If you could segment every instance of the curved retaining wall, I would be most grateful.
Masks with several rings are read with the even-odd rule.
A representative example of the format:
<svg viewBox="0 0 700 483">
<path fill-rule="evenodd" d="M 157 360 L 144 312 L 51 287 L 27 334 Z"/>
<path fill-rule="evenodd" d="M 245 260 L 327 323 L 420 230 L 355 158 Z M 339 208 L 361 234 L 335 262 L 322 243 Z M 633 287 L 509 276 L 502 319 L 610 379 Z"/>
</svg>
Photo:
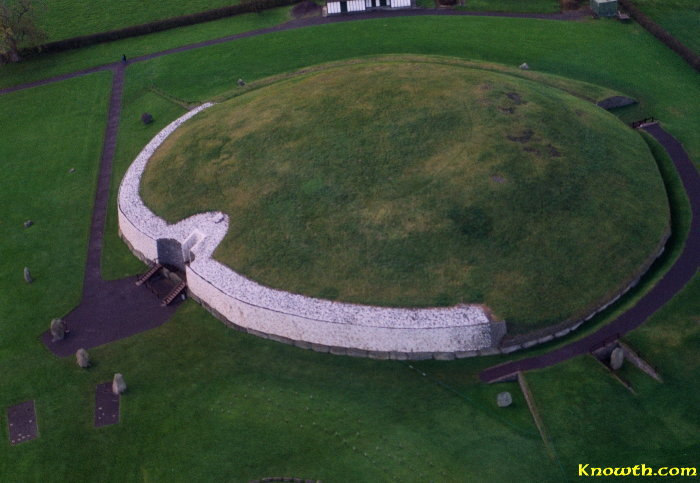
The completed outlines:
<svg viewBox="0 0 700 483">
<path fill-rule="evenodd" d="M 139 195 L 141 177 L 148 161 L 160 144 L 183 123 L 212 104 L 207 103 L 187 113 L 163 129 L 141 152 L 129 168 L 120 186 L 118 200 L 119 233 L 135 254 L 144 261 L 158 262 L 158 239 L 176 240 L 181 244 L 186 276 L 190 295 L 217 316 L 230 324 L 254 334 L 312 349 L 342 354 L 399 359 L 432 357 L 443 358 L 465 357 L 495 350 L 506 332 L 505 321 L 492 321 L 487 308 L 480 305 L 462 305 L 446 308 L 410 309 L 377 307 L 321 300 L 269 288 L 253 282 L 213 259 L 212 254 L 228 230 L 228 215 L 218 212 L 198 214 L 172 225 L 168 224 L 145 206 Z"/>
</svg>

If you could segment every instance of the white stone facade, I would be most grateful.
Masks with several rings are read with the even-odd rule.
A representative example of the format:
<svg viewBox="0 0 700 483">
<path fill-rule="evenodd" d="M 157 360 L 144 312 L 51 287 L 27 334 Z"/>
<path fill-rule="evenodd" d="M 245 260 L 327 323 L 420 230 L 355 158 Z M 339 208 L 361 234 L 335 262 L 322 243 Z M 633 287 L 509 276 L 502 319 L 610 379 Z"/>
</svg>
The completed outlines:
<svg viewBox="0 0 700 483">
<path fill-rule="evenodd" d="M 491 320 L 485 307 L 478 305 L 462 305 L 454 307 L 421 309 L 376 307 L 318 299 L 269 288 L 248 279 L 210 257 L 229 229 L 228 215 L 218 212 L 203 213 L 169 225 L 145 206 L 139 195 L 139 186 L 146 163 L 161 143 L 181 124 L 213 104 L 207 103 L 187 113 L 163 129 L 141 152 L 129 168 L 121 184 L 118 199 L 119 232 L 139 258 L 154 262 L 158 259 L 157 240 L 174 239 L 181 243 L 188 287 L 191 295 L 206 307 L 233 324 L 250 332 L 309 345 L 401 355 L 458 353 L 464 355 L 473 355 L 478 351 L 491 352 L 506 333 L 505 322 Z"/>
<path fill-rule="evenodd" d="M 360 12 L 377 8 L 389 8 L 393 9 L 402 8 L 411 8 L 413 5 L 411 0 L 328 0 L 326 6 L 326 13 L 330 15 L 345 13 Z"/>
</svg>

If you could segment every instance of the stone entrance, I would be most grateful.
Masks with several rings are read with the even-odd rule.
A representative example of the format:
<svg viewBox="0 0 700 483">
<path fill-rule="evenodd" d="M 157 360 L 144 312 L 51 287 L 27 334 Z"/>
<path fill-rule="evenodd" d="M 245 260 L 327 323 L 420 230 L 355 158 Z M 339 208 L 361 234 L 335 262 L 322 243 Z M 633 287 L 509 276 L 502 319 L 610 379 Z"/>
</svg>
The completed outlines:
<svg viewBox="0 0 700 483">
<path fill-rule="evenodd" d="M 177 239 L 162 238 L 157 240 L 157 256 L 158 262 L 162 265 L 171 267 L 183 272 L 185 271 L 185 264 L 182 247 L 181 243 Z"/>
</svg>

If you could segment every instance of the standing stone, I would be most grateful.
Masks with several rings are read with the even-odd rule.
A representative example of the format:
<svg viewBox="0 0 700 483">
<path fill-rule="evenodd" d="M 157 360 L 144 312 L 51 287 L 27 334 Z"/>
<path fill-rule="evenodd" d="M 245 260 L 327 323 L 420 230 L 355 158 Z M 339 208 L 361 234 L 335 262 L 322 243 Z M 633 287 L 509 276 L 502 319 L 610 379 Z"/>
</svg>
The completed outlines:
<svg viewBox="0 0 700 483">
<path fill-rule="evenodd" d="M 76 361 L 79 367 L 84 368 L 88 368 L 90 365 L 90 361 L 88 352 L 83 348 L 81 348 L 76 351 L 75 357 L 76 355 Z"/>
<path fill-rule="evenodd" d="M 27 228 L 31 227 L 33 225 L 33 221 L 31 220 L 26 220 L 24 223 L 24 227 Z"/>
<path fill-rule="evenodd" d="M 32 283 L 33 281 L 30 271 L 28 267 L 24 267 L 24 279 L 26 283 Z"/>
<path fill-rule="evenodd" d="M 66 326 L 63 320 L 59 318 L 55 318 L 57 319 L 52 319 L 50 326 L 50 332 L 52 336 L 52 341 L 55 342 L 64 339 Z"/>
<path fill-rule="evenodd" d="M 122 374 L 120 373 L 116 373 L 113 378 L 112 389 L 113 394 L 118 395 L 124 393 L 127 387 Z"/>
<path fill-rule="evenodd" d="M 502 392 L 497 395 L 497 405 L 502 408 L 510 406 L 512 403 L 512 396 L 510 392 L 506 391 Z"/>
<path fill-rule="evenodd" d="M 610 358 L 610 366 L 612 370 L 618 370 L 622 367 L 624 360 L 624 352 L 622 348 L 616 347 L 612 352 Z"/>
<path fill-rule="evenodd" d="M 520 69 L 525 70 L 529 70 L 530 68 L 528 64 L 526 63 L 522 63 L 519 67 Z"/>
<path fill-rule="evenodd" d="M 245 82 L 243 79 L 239 78 L 237 82 L 238 86 L 245 86 L 246 83 Z"/>
</svg>

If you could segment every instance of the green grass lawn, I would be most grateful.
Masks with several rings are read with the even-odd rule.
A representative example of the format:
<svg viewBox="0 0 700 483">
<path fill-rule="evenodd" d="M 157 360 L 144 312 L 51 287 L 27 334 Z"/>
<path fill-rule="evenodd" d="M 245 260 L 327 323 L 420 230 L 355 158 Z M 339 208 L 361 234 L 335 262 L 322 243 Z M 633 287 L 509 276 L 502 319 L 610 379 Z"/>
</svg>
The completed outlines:
<svg viewBox="0 0 700 483">
<path fill-rule="evenodd" d="M 628 283 L 650 255 L 655 254 L 668 224 L 666 197 L 656 165 L 644 142 L 614 117 L 591 103 L 531 81 L 478 69 L 407 59 L 338 67 L 261 88 L 209 109 L 170 137 L 148 165 L 142 190 L 146 204 L 172 223 L 201 211 L 221 210 L 232 215 L 228 234 L 215 254 L 216 258 L 262 284 L 314 296 L 375 305 L 424 306 L 484 303 L 509 322 L 510 331 L 525 330 L 584 315 Z"/>
<path fill-rule="evenodd" d="M 239 3 L 237 0 L 210 0 L 162 1 L 123 0 L 119 2 L 115 2 L 107 0 L 99 0 L 87 2 L 76 0 L 48 0 L 39 15 L 38 24 L 46 32 L 49 41 L 113 30 L 134 25 L 147 23 L 156 20 L 204 11 Z"/>
<path fill-rule="evenodd" d="M 14 447 L 8 445 L 6 417 L 0 419 L 5 448 L 0 453 L 0 472 L 16 481 L 68 481 L 88 477 L 102 481 L 185 480 L 195 479 L 242 481 L 266 476 L 291 475 L 325 480 L 458 479 L 467 474 L 513 479 L 519 474 L 536 474 L 545 456 L 521 399 L 509 412 L 499 411 L 493 403 L 497 388 L 455 384 L 458 394 L 445 389 L 404 364 L 323 355 L 266 341 L 228 329 L 195 304 L 188 302 L 171 322 L 158 329 L 90 352 L 95 365 L 88 371 L 80 370 L 71 359 L 57 360 L 41 346 L 38 337 L 52 317 L 65 313 L 79 301 L 90 214 L 108 95 L 109 76 L 105 73 L 0 97 L 0 124 L 16 142 L 3 145 L 2 157 L 10 175 L 2 178 L 3 207 L 14 207 L 2 216 L 6 232 L 0 298 L 0 370 L 4 374 L 0 392 L 1 409 L 28 399 L 35 399 L 40 431 L 39 440 Z M 120 425 L 99 430 L 92 429 L 94 385 L 109 379 L 116 370 L 125 373 L 130 392 L 122 400 Z M 505 455 L 518 463 L 506 468 L 499 466 L 500 453 L 484 468 L 485 449 L 495 440 L 506 445 Z M 169 113 L 157 100 L 143 100 L 127 88 L 125 102 L 145 103 L 160 117 Z M 34 268 L 35 283 L 24 285 L 21 273 L 24 265 Z M 21 223 L 30 217 L 36 225 L 24 230 Z M 473 368 L 483 367 L 487 360 L 472 360 Z M 543 475 L 554 481 L 557 472 L 551 471 Z"/>
<path fill-rule="evenodd" d="M 633 0 L 633 3 L 639 7 L 644 13 L 684 44 L 696 52 L 700 54 L 700 3 L 696 0 Z"/>
<path fill-rule="evenodd" d="M 0 88 L 71 72 L 93 66 L 107 64 L 120 61 L 123 53 L 131 58 L 188 44 L 272 26 L 282 23 L 290 19 L 290 6 L 281 8 L 266 10 L 259 13 L 245 14 L 191 26 L 168 30 L 144 36 L 140 36 L 117 41 L 104 43 L 51 55 L 42 55 L 14 64 L 0 65 Z"/>
<path fill-rule="evenodd" d="M 528 374 L 528 380 L 533 391 L 542 417 L 567 474 L 571 478 L 577 477 L 578 463 L 594 466 L 632 466 L 643 463 L 653 467 L 669 466 L 697 467 L 698 442 L 697 435 L 700 430 L 700 419 L 695 409 L 700 403 L 700 387 L 697 382 L 700 358 L 694 349 L 700 341 L 700 280 L 696 279 L 679 296 L 641 327 L 625 338 L 646 360 L 656 367 L 664 379 L 664 383 L 658 383 L 627 363 L 621 372 L 622 377 L 631 383 L 637 394 L 632 394 L 611 376 L 591 356 L 583 356 L 552 368 Z"/>
<path fill-rule="evenodd" d="M 508 12 L 523 13 L 556 13 L 560 11 L 560 4 L 559 0 L 465 0 L 463 6 L 458 8 L 463 10 L 472 11 Z"/>
<path fill-rule="evenodd" d="M 562 481 L 565 475 L 573 479 L 579 462 L 622 464 L 698 465 L 685 457 L 697 453 L 697 367 L 698 281 L 628 340 L 662 371 L 667 382 L 662 386 L 631 373 L 627 376 L 639 392 L 636 398 L 585 359 L 527 376 L 559 460 L 549 460 L 515 384 L 488 386 L 477 383 L 478 371 L 502 358 L 413 363 L 425 376 L 403 363 L 361 360 L 318 354 L 250 337 L 226 328 L 193 303 L 184 306 L 174 320 L 156 330 L 91 351 L 96 367 L 80 371 L 71 359 L 55 360 L 37 341 L 51 318 L 66 313 L 79 299 L 90 208 L 108 95 L 108 75 L 100 75 L 0 97 L 0 127 L 20 143 L 0 143 L 0 158 L 9 167 L 0 183 L 5 209 L 1 222 L 6 234 L 0 276 L 0 409 L 28 399 L 36 399 L 41 438 L 15 447 L 7 443 L 7 419 L 0 418 L 5 447 L 0 452 L 0 473 L 15 481 L 98 479 L 102 481 L 189 480 L 245 481 L 266 476 L 294 476 L 332 481 L 465 481 Z M 206 50 L 206 55 L 188 53 L 129 67 L 115 172 L 117 179 L 152 133 L 185 111 L 148 89 L 153 85 L 170 96 L 190 101 L 226 94 L 239 76 L 251 80 L 330 60 L 390 52 L 435 53 L 516 65 L 526 60 L 534 69 L 601 84 L 639 97 L 641 106 L 623 111 L 624 119 L 655 115 L 682 141 L 697 161 L 700 151 L 699 116 L 697 74 L 637 26 L 605 22 L 580 24 L 492 19 L 425 18 L 346 24 L 284 33 Z M 123 42 L 32 61 L 20 69 L 2 70 L 0 81 L 5 85 L 120 58 Z M 130 390 L 123 398 L 121 424 L 99 430 L 92 429 L 93 389 L 119 370 L 124 373 Z M 185 37 L 201 39 L 210 31 L 199 26 L 137 39 L 139 53 L 177 44 Z M 113 274 L 128 271 L 118 260 L 113 222 L 104 259 Z M 514 407 L 498 411 L 493 399 L 503 389 L 514 393 Z M 26 286 L 20 277 L 23 265 L 32 267 L 38 280 Z M 142 126 L 137 116 L 151 110 L 158 126 Z M 51 159 L 40 168 L 26 161 L 6 161 L 21 151 L 23 160 Z M 62 184 L 69 167 L 80 177 L 75 186 Z M 38 223 L 26 231 L 20 224 L 29 217 Z M 71 222 L 56 222 L 69 212 Z M 21 207 L 33 208 L 27 216 Z"/>
<path fill-rule="evenodd" d="M 1 361 L 6 373 L 30 347 L 36 350 L 38 332 L 47 327 L 51 318 L 67 312 L 79 301 L 96 178 L 107 109 L 110 76 L 106 72 L 93 76 L 11 94 L 0 97 L 0 124 L 5 142 L 0 143 L 0 155 L 4 171 L 0 193 L 1 218 L 0 223 L 4 235 L 0 260 L 0 285 L 2 289 L 0 315 L 3 336 L 0 342 Z M 23 283 L 22 272 L 25 266 L 29 267 L 36 281 L 30 285 Z M 22 223 L 31 219 L 35 224 L 25 230 Z M 12 384 L 8 379 L 2 384 Z"/>
</svg>

